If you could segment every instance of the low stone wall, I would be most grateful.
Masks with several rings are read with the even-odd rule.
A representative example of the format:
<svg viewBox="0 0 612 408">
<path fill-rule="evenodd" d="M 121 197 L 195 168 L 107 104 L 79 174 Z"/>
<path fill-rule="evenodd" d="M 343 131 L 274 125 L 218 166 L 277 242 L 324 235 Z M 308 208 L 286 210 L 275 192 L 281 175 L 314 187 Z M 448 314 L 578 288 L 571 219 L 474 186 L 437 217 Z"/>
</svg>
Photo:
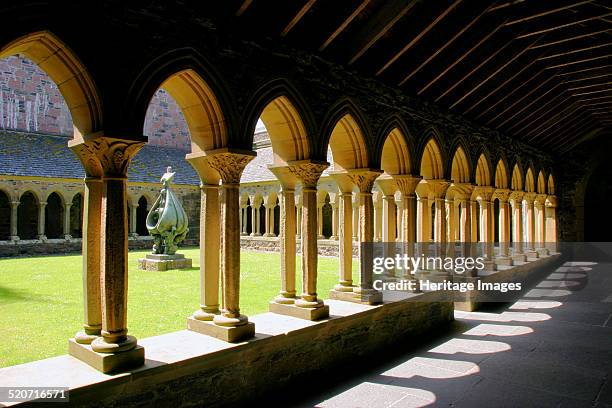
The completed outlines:
<svg viewBox="0 0 612 408">
<path fill-rule="evenodd" d="M 453 320 L 453 304 L 448 302 L 438 302 L 435 294 L 418 294 L 406 299 L 377 306 L 369 306 L 339 301 L 328 300 L 332 318 L 318 322 L 312 322 L 269 313 L 253 316 L 250 320 L 255 323 L 256 337 L 248 342 L 232 344 L 186 330 L 141 340 L 139 344 L 145 348 L 146 366 L 129 372 L 115 375 L 105 375 L 70 356 L 62 356 L 27 364 L 0 369 L 0 378 L 9 386 L 25 383 L 30 386 L 54 378 L 54 383 L 70 386 L 70 402 L 65 406 L 116 407 L 176 406 L 205 406 L 209 407 L 247 403 L 267 392 L 292 384 L 303 382 L 306 375 L 324 370 L 331 370 L 340 364 L 357 361 L 361 358 L 375 358 L 376 352 L 417 343 L 424 333 L 443 327 Z M 23 404 L 36 407 L 38 403 Z"/>
<path fill-rule="evenodd" d="M 246 250 L 251 250 L 269 252 L 280 252 L 280 242 L 278 237 L 248 236 L 241 236 L 241 249 Z M 337 257 L 339 249 L 339 241 L 326 239 L 318 239 L 318 254 L 321 256 Z M 353 256 L 354 258 L 358 257 L 359 251 L 359 246 L 358 242 L 353 242 Z M 301 240 L 297 238 L 296 245 L 296 252 L 301 253 Z"/>
</svg>

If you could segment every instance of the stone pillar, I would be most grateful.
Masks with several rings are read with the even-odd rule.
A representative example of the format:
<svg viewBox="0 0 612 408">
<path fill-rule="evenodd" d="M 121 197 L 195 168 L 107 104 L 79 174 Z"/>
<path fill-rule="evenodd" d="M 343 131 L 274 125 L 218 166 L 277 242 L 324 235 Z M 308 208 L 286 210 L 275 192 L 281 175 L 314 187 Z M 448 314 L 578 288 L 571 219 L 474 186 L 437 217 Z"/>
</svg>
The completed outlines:
<svg viewBox="0 0 612 408">
<path fill-rule="evenodd" d="M 418 230 L 418 238 L 419 246 L 417 249 L 417 253 L 422 255 L 423 257 L 427 257 L 429 252 L 430 236 L 430 223 L 431 211 L 428 198 L 426 195 L 422 194 L 417 199 L 418 222 L 417 226 Z"/>
<path fill-rule="evenodd" d="M 239 189 L 240 177 L 245 167 L 255 156 L 252 152 L 236 152 L 225 149 L 208 153 L 208 164 L 218 172 L 222 182 L 221 243 L 222 299 L 223 303 L 221 313 L 214 316 L 213 321 L 214 325 L 224 328 L 223 334 L 219 335 L 219 331 L 213 331 L 214 335 L 222 338 L 227 341 L 237 341 L 254 336 L 254 324 L 248 322 L 248 318 L 240 313 L 240 238 L 238 226 L 239 204 Z"/>
<path fill-rule="evenodd" d="M 200 308 L 194 313 L 193 317 L 198 320 L 205 321 L 212 321 L 214 317 L 220 313 L 219 306 L 219 287 L 221 232 L 221 226 L 219 220 L 221 219 L 219 197 L 219 192 L 220 188 L 217 180 L 211 180 L 215 184 L 206 184 L 207 180 L 201 180 L 200 191 L 201 200 L 200 211 Z M 201 164 L 196 162 L 197 159 L 191 161 L 192 165 L 196 167 Z"/>
<path fill-rule="evenodd" d="M 100 336 L 102 326 L 101 293 L 100 281 L 102 272 L 101 255 L 101 214 L 103 190 L 102 177 L 87 176 L 84 180 L 84 197 L 82 245 L 83 275 L 84 315 L 83 331 L 76 334 L 75 341 L 81 344 L 90 344 L 96 337 Z"/>
<path fill-rule="evenodd" d="M 460 218 L 461 214 L 460 209 L 460 203 L 459 201 L 456 197 L 453 201 L 453 206 L 454 206 L 453 210 L 454 218 L 453 217 L 454 231 L 453 240 L 456 241 L 460 241 L 460 227 L 461 223 Z"/>
<path fill-rule="evenodd" d="M 547 197 L 545 206 L 546 216 L 546 233 L 545 231 L 546 246 L 548 250 L 554 252 L 558 252 L 557 235 L 557 219 L 556 215 L 557 199 L 555 195 L 551 195 Z"/>
<path fill-rule="evenodd" d="M 402 236 L 403 226 L 402 222 L 403 220 L 403 214 L 404 210 L 403 203 L 403 202 L 400 195 L 400 198 L 396 201 L 394 196 L 394 202 L 396 209 L 396 241 L 398 242 L 402 242 L 404 241 L 404 237 Z"/>
<path fill-rule="evenodd" d="M 352 292 L 354 287 L 352 278 L 353 230 L 353 210 L 352 193 L 349 191 L 340 193 L 340 214 L 339 237 L 339 282 L 334 289 L 341 292 Z"/>
<path fill-rule="evenodd" d="M 359 241 L 359 196 L 355 195 L 353 203 L 353 212 L 352 210 L 353 218 L 353 229 L 352 227 L 353 234 L 353 238 L 352 236 L 353 241 Z"/>
<path fill-rule="evenodd" d="M 323 203 L 318 203 L 316 204 L 317 214 L 317 239 L 323 239 L 325 238 L 323 234 L 323 210 L 322 212 L 323 207 Z"/>
<path fill-rule="evenodd" d="M 112 355 L 133 350 L 128 356 L 115 359 L 117 366 L 140 364 L 144 363 L 144 350 L 137 347 L 136 338 L 127 334 L 127 294 L 128 270 L 127 259 L 128 251 L 127 174 L 130 161 L 145 143 L 104 137 L 97 137 L 85 142 L 74 140 L 68 144 L 81 160 L 89 177 L 101 178 L 101 183 L 97 180 L 86 181 L 86 221 L 89 225 L 84 228 L 84 260 L 96 257 L 91 248 L 85 242 L 98 240 L 100 249 L 100 285 L 102 320 L 101 336 L 91 342 L 91 350 L 99 353 Z M 101 205 L 97 212 L 98 199 Z M 99 231 L 95 231 L 99 221 Z M 96 232 L 100 233 L 96 236 L 92 235 Z M 99 265 L 92 265 L 93 269 Z"/>
<path fill-rule="evenodd" d="M 526 211 L 525 215 L 526 219 L 526 230 L 527 240 L 526 244 L 527 249 L 525 253 L 528 258 L 537 258 L 538 256 L 537 252 L 535 248 L 535 225 L 534 207 L 535 193 L 527 193 L 524 195 L 524 199 L 526 207 Z"/>
<path fill-rule="evenodd" d="M 435 208 L 435 223 L 434 240 L 436 244 L 437 248 L 437 256 L 442 257 L 446 255 L 447 234 L 446 221 L 446 210 L 445 199 L 442 197 L 436 197 L 434 202 Z"/>
<path fill-rule="evenodd" d="M 296 203 L 296 237 L 297 239 L 301 239 L 301 223 L 302 215 L 301 196 L 298 201 L 299 206 Z"/>
<path fill-rule="evenodd" d="M 330 204 L 332 208 L 332 236 L 329 238 L 333 240 L 338 240 L 338 225 L 339 221 L 338 208 L 338 204 L 334 202 Z"/>
<path fill-rule="evenodd" d="M 356 170 L 347 175 L 359 190 L 359 234 L 360 242 L 361 278 L 360 285 L 354 289 L 354 293 L 360 298 L 362 302 L 373 304 L 382 302 L 382 293 L 373 288 L 373 277 L 371 268 L 367 267 L 364 263 L 365 258 L 363 244 L 372 243 L 374 238 L 373 228 L 374 224 L 374 218 L 372 188 L 375 180 L 382 172 L 376 170 L 365 169 L 367 170 Z"/>
<path fill-rule="evenodd" d="M 129 225 L 129 231 L 131 236 L 137 236 L 137 209 L 138 205 L 136 204 L 137 205 L 132 204 L 129 208 L 130 212 Z"/>
<path fill-rule="evenodd" d="M 38 219 L 38 228 L 37 232 L 38 236 L 37 236 L 39 240 L 46 240 L 47 238 L 45 234 L 45 208 L 48 202 L 44 202 L 42 201 L 37 204 L 39 204 L 38 208 L 39 212 Z"/>
<path fill-rule="evenodd" d="M 397 217 L 396 210 L 395 197 L 393 193 L 391 194 L 387 194 L 383 196 L 382 211 L 382 240 L 387 243 L 391 242 L 395 242 L 396 228 L 396 223 Z"/>
<path fill-rule="evenodd" d="M 493 231 L 493 204 L 490 200 L 490 196 L 482 199 L 481 203 L 482 209 L 482 227 L 484 247 L 485 269 L 488 270 L 495 270 L 494 257 L 494 238 L 492 233 Z"/>
<path fill-rule="evenodd" d="M 471 241 L 474 245 L 471 246 L 474 248 L 477 246 L 475 244 L 479 242 L 478 236 L 479 228 L 478 221 L 480 217 L 480 203 L 476 200 L 470 200 L 469 206 L 471 213 L 471 230 L 470 228 L 471 234 Z"/>
<path fill-rule="evenodd" d="M 512 239 L 513 243 L 513 253 L 512 257 L 513 261 L 517 261 L 524 262 L 526 259 L 523 249 L 523 219 L 522 202 L 524 193 L 521 191 L 513 191 L 510 195 L 510 199 L 513 204 L 513 230 L 514 234 Z"/>
<path fill-rule="evenodd" d="M 269 210 L 269 232 L 270 236 L 274 237 L 277 235 L 274 233 L 275 227 L 274 212 L 275 206 L 274 204 Z"/>
<path fill-rule="evenodd" d="M 19 241 L 18 230 L 18 209 L 20 202 L 19 200 L 15 201 L 11 201 L 10 206 L 11 204 L 10 227 L 10 240 L 15 241 Z"/>
<path fill-rule="evenodd" d="M 510 229 L 509 210 L 509 204 L 507 200 L 500 201 L 499 228 L 500 253 L 500 257 L 507 258 L 509 255 Z"/>
<path fill-rule="evenodd" d="M 546 226 L 545 205 L 547 196 L 544 194 L 538 194 L 534 204 L 536 208 L 537 222 L 536 220 L 537 232 L 537 250 L 540 255 L 548 255 L 548 251 L 546 248 Z"/>
<path fill-rule="evenodd" d="M 415 255 L 415 246 L 417 239 L 417 222 L 416 218 L 417 204 L 415 192 L 417 186 L 422 178 L 409 175 L 397 175 L 392 177 L 400 193 L 400 205 L 399 210 L 400 214 L 401 228 L 399 235 L 403 244 L 403 249 L 407 256 L 411 257 Z M 405 270 L 402 277 L 408 279 L 414 278 L 415 271 L 411 271 Z"/>
<path fill-rule="evenodd" d="M 295 302 L 296 290 L 295 278 L 296 274 L 295 262 L 296 258 L 296 237 L 294 232 L 296 228 L 295 193 L 293 188 L 287 187 L 283 187 L 281 191 L 280 200 L 280 244 L 281 266 L 281 289 L 279 294 L 273 301 L 283 304 L 292 304 Z"/>
<path fill-rule="evenodd" d="M 374 242 L 378 242 L 382 241 L 382 222 L 383 218 L 382 209 L 382 205 L 381 201 L 379 197 L 379 193 L 376 193 L 377 200 L 373 201 L 374 211 Z"/>
<path fill-rule="evenodd" d="M 63 234 L 66 240 L 68 240 L 72 238 L 70 234 L 70 219 L 72 202 L 69 203 L 64 203 L 64 211 Z"/>
<path fill-rule="evenodd" d="M 460 205 L 460 213 L 461 211 L 460 220 L 461 226 L 460 231 L 461 253 L 461 257 L 467 257 L 471 256 L 471 248 L 472 239 L 471 228 L 472 224 L 471 220 L 471 216 L 470 199 L 463 198 L 458 200 Z"/>
<path fill-rule="evenodd" d="M 455 202 L 454 198 L 445 200 L 445 204 L 447 219 L 447 228 L 446 235 L 447 243 L 446 250 L 447 256 L 451 257 L 455 257 L 455 248 L 456 244 L 455 239 L 455 228 L 457 228 L 455 221 Z"/>
</svg>

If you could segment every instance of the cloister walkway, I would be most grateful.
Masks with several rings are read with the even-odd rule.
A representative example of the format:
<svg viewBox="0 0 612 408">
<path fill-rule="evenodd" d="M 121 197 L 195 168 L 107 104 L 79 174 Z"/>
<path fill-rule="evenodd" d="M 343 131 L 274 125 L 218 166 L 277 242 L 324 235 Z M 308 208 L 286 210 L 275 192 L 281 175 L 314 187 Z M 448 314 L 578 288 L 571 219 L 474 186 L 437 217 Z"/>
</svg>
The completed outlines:
<svg viewBox="0 0 612 408">
<path fill-rule="evenodd" d="M 368 356 L 370 364 L 361 368 L 357 365 L 332 379 L 330 387 L 313 396 L 311 388 L 308 396 L 291 393 L 293 399 L 286 401 L 288 406 L 294 406 L 295 401 L 302 401 L 299 407 L 410 407 L 433 406 L 474 407 L 612 407 L 612 263 L 573 261 L 553 270 L 518 302 L 479 312 L 455 312 L 456 320 L 448 332 L 425 341 L 422 347 L 406 352 L 397 351 L 375 362 L 376 356 Z"/>
</svg>

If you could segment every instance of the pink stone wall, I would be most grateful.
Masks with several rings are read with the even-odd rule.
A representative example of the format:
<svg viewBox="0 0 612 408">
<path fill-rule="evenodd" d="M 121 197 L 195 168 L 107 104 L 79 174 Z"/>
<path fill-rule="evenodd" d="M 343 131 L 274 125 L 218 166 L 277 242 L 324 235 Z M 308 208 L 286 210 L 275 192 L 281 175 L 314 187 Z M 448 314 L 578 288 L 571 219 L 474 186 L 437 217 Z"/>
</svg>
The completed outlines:
<svg viewBox="0 0 612 408">
<path fill-rule="evenodd" d="M 73 131 L 71 116 L 63 98 L 54 82 L 38 66 L 28 59 L 13 56 L 0 60 L 0 129 L 15 130 L 48 134 L 71 136 Z M 188 128 L 183 115 L 173 98 L 166 92 L 160 89 L 154 96 L 149 106 L 145 120 L 144 134 L 148 136 L 150 144 L 178 148 L 185 150 L 190 150 L 190 140 Z"/>
</svg>

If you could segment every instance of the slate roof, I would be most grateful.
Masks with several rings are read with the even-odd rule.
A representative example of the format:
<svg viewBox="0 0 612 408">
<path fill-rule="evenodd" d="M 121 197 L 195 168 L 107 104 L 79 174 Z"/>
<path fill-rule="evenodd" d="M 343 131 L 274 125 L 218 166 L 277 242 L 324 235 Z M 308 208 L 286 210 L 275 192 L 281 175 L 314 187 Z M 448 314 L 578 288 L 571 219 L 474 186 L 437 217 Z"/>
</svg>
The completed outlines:
<svg viewBox="0 0 612 408">
<path fill-rule="evenodd" d="M 75 155 L 67 146 L 68 138 L 60 136 L 4 131 L 0 131 L 0 174 L 6 175 L 48 177 L 55 178 L 83 178 L 85 174 L 81 164 Z M 186 152 L 180 149 L 150 145 L 145 145 L 131 162 L 127 180 L 134 182 L 158 183 L 161 176 L 169 165 L 176 173 L 175 183 L 184 184 L 199 185 L 199 177 L 193 168 L 185 159 Z M 241 183 L 253 183 L 265 181 L 275 181 L 277 177 L 268 169 L 267 164 L 273 163 L 273 152 L 271 146 L 257 149 L 257 156 L 246 167 L 241 178 Z M 328 161 L 331 161 L 331 154 L 328 150 Z"/>
</svg>

